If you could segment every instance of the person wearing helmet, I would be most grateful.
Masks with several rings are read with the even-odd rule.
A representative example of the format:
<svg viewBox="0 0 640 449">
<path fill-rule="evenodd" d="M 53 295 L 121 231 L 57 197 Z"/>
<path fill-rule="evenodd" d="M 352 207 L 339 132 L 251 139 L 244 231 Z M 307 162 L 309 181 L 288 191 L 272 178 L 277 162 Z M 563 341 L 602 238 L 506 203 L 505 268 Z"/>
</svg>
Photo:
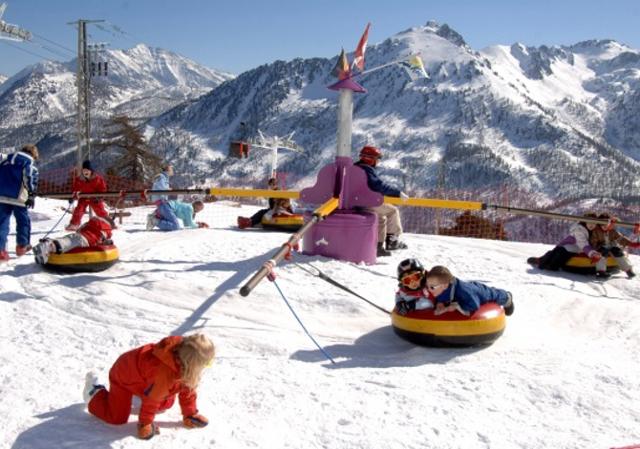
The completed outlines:
<svg viewBox="0 0 640 449">
<path fill-rule="evenodd" d="M 395 301 L 397 313 L 401 315 L 405 315 L 414 310 L 419 310 L 430 309 L 434 307 L 433 303 L 429 297 L 425 285 L 427 273 L 421 263 L 416 259 L 404 259 L 397 267 L 397 276 L 399 289 L 396 293 Z"/>
<path fill-rule="evenodd" d="M 407 245 L 399 240 L 399 237 L 403 231 L 398 208 L 390 204 L 383 204 L 369 209 L 377 214 L 378 218 L 378 237 L 377 256 L 391 256 L 390 250 L 406 249 Z M 361 150 L 359 156 L 359 161 L 354 164 L 363 169 L 367 177 L 367 185 L 371 190 L 382 194 L 386 196 L 399 197 L 404 199 L 408 198 L 406 194 L 398 189 L 384 182 L 376 173 L 376 168 L 378 160 L 382 158 L 382 153 L 378 148 L 371 146 L 364 146 Z"/>
</svg>

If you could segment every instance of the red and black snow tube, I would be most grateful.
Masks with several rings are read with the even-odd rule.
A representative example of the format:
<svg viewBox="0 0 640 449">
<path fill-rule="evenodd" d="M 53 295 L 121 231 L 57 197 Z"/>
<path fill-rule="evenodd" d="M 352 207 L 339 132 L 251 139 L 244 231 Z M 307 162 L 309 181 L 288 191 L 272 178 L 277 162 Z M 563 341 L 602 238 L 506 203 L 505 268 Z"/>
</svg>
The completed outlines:
<svg viewBox="0 0 640 449">
<path fill-rule="evenodd" d="M 583 274 L 596 274 L 596 263 L 592 262 L 590 258 L 586 255 L 581 253 L 570 258 L 563 267 L 563 270 L 569 272 Z M 606 268 L 608 272 L 617 272 L 619 269 L 617 262 L 613 257 L 609 256 L 607 259 Z"/>
<path fill-rule="evenodd" d="M 391 314 L 393 330 L 396 334 L 409 341 L 420 345 L 441 347 L 446 346 L 453 346 L 462 347 L 478 345 L 489 345 L 502 335 L 506 325 L 506 321 L 503 308 L 495 303 L 484 303 L 476 312 L 469 316 L 465 316 L 457 311 L 449 312 L 439 315 L 434 315 L 434 309 L 418 310 L 413 311 L 404 316 L 397 313 L 395 308 Z"/>
<path fill-rule="evenodd" d="M 97 272 L 105 270 L 115 264 L 119 258 L 119 252 L 115 245 L 112 244 L 108 245 L 101 245 L 89 247 L 81 247 L 75 248 L 65 253 L 60 254 L 50 253 L 47 263 L 43 266 L 50 271 L 65 273 L 88 272 Z"/>
</svg>

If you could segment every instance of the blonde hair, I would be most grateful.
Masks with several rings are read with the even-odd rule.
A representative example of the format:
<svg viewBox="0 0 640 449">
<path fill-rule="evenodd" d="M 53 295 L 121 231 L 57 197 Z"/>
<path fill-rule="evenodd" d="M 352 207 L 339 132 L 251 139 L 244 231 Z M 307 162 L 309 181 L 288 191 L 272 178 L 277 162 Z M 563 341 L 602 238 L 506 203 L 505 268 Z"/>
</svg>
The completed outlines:
<svg viewBox="0 0 640 449">
<path fill-rule="evenodd" d="M 182 365 L 181 382 L 188 388 L 194 389 L 198 386 L 203 368 L 212 361 L 215 356 L 215 349 L 214 345 L 208 337 L 203 334 L 194 334 L 189 336 L 184 337 L 181 343 L 177 345 L 175 351 Z"/>
<path fill-rule="evenodd" d="M 428 271 L 427 278 L 436 278 L 442 281 L 449 283 L 455 278 L 450 271 L 446 267 L 442 266 L 434 266 Z"/>
</svg>

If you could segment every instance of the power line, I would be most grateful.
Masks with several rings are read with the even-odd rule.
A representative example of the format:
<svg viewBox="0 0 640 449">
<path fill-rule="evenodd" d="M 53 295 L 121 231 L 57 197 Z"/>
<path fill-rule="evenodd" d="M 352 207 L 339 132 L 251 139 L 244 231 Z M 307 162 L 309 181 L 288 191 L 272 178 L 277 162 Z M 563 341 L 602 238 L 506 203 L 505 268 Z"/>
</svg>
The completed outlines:
<svg viewBox="0 0 640 449">
<path fill-rule="evenodd" d="M 74 55 L 77 53 L 74 50 L 70 49 L 69 48 L 57 43 L 56 42 L 44 37 L 39 35 L 35 33 L 32 33 L 33 35 L 39 38 L 57 46 L 69 52 Z"/>
<path fill-rule="evenodd" d="M 39 58 L 46 60 L 50 60 L 52 58 L 45 56 L 41 55 L 37 53 L 24 49 L 18 46 L 12 44 L 5 40 L 0 39 L 0 42 L 4 43 L 16 49 L 30 54 L 38 57 Z"/>
</svg>

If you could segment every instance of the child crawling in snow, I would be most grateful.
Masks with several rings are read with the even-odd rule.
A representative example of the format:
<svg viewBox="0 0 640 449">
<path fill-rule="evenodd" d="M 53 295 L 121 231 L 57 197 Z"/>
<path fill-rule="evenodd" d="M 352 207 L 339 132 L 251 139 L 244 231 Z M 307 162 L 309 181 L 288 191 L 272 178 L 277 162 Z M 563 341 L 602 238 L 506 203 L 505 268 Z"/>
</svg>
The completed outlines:
<svg viewBox="0 0 640 449">
<path fill-rule="evenodd" d="M 196 389 L 199 383 L 203 369 L 211 364 L 215 355 L 214 344 L 202 333 L 188 336 L 169 336 L 156 343 L 151 343 L 124 353 L 116 360 L 109 373 L 109 389 L 99 383 L 94 373 L 87 373 L 83 397 L 90 413 L 100 419 L 110 424 L 125 424 L 130 416 L 133 395 L 139 397 L 142 401 L 138 417 L 137 438 L 148 440 L 160 431 L 154 421 L 156 414 L 173 406 L 177 394 L 183 417 L 183 425 L 188 428 L 199 428 L 208 425 L 208 420 L 198 410 L 196 403 L 197 396 Z"/>
<path fill-rule="evenodd" d="M 435 298 L 436 306 L 435 314 L 437 315 L 456 310 L 465 315 L 471 315 L 483 304 L 493 302 L 502 306 L 506 315 L 511 316 L 514 311 L 514 305 L 511 293 L 501 289 L 493 288 L 479 282 L 471 281 L 472 282 L 463 281 L 453 276 L 445 266 L 435 266 L 427 273 L 426 287 L 430 295 Z"/>
<path fill-rule="evenodd" d="M 397 312 L 401 315 L 405 315 L 409 312 L 415 310 L 433 309 L 433 302 L 429 297 L 428 292 L 425 287 L 427 273 L 421 263 L 416 259 L 407 259 L 400 262 L 397 268 L 397 277 L 399 284 L 399 289 L 396 293 L 395 299 Z"/>
</svg>

